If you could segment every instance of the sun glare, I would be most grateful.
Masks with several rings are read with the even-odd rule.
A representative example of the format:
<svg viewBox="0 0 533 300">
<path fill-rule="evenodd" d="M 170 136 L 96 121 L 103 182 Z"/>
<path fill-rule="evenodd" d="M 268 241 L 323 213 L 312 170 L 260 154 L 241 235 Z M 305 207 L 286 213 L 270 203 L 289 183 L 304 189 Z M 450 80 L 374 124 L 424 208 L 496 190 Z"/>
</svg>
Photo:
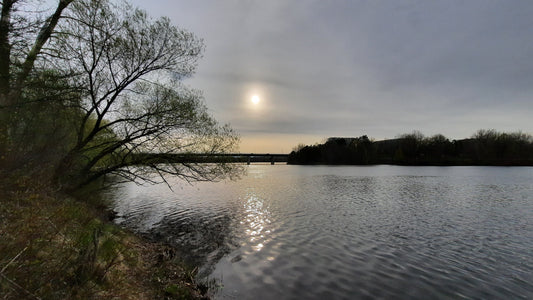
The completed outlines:
<svg viewBox="0 0 533 300">
<path fill-rule="evenodd" d="M 259 96 L 255 95 L 253 96 L 252 96 L 251 100 L 253 104 L 257 104 L 261 101 L 260 100 Z"/>
</svg>

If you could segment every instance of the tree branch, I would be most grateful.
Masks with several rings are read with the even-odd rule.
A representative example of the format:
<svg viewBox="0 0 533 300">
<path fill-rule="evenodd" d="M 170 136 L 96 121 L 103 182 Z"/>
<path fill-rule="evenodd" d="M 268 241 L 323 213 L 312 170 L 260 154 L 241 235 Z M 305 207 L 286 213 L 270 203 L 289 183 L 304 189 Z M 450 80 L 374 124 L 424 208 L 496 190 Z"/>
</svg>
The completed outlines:
<svg viewBox="0 0 533 300">
<path fill-rule="evenodd" d="M 35 41 L 33 46 L 22 65 L 21 70 L 17 75 L 15 84 L 10 93 L 9 102 L 8 104 L 13 104 L 19 97 L 22 92 L 22 88 L 30 72 L 33 68 L 35 61 L 43 46 L 47 42 L 58 22 L 63 11 L 73 0 L 60 0 L 55 11 L 52 16 L 50 16 L 42 27 Z"/>
</svg>

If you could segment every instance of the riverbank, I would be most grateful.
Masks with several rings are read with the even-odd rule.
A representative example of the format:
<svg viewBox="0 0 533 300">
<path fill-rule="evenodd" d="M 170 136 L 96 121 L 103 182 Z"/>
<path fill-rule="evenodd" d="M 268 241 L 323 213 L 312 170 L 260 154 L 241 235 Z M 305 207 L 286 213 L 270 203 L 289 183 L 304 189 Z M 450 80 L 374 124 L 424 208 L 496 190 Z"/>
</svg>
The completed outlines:
<svg viewBox="0 0 533 300">
<path fill-rule="evenodd" d="M 169 247 L 146 240 L 113 224 L 103 205 L 87 199 L 78 199 L 52 191 L 48 188 L 20 178 L 16 182 L 0 183 L 0 240 L 0 294 L 3 299 L 198 299 L 205 298 L 206 289 L 194 281 L 195 271 L 185 266 Z"/>
</svg>

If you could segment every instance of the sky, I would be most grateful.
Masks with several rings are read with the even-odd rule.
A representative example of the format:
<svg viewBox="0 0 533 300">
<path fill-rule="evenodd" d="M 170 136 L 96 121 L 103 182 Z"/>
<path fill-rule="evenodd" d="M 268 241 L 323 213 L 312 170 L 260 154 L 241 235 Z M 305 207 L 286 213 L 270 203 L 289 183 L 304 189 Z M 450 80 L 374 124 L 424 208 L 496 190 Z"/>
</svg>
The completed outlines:
<svg viewBox="0 0 533 300">
<path fill-rule="evenodd" d="M 391 138 L 417 130 L 428 136 L 440 133 L 451 139 L 468 138 L 479 129 L 533 133 L 533 1 L 525 0 L 501 1 L 484 0 L 454 1 L 398 0 L 354 1 L 284 0 L 255 1 L 247 0 L 159 0 L 149 1 L 133 0 L 133 4 L 145 10 L 154 17 L 167 16 L 179 27 L 191 31 L 204 40 L 206 48 L 193 77 L 185 80 L 187 85 L 203 92 L 209 112 L 221 123 L 229 123 L 241 136 L 240 152 L 267 153 L 289 153 L 296 145 L 321 143 L 329 136 L 355 137 L 366 135 L 377 140 Z M 259 96 L 259 104 L 252 103 L 252 96 Z"/>
</svg>

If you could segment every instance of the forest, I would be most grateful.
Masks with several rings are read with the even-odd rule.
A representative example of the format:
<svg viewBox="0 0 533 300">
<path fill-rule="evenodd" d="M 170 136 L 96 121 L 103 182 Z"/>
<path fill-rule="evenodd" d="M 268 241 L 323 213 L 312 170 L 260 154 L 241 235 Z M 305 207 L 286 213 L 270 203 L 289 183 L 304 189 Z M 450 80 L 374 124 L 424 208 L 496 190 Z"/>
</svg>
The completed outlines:
<svg viewBox="0 0 533 300">
<path fill-rule="evenodd" d="M 375 141 L 365 135 L 355 138 L 331 137 L 325 143 L 313 145 L 300 145 L 291 152 L 288 159 L 288 164 L 316 164 L 339 165 L 361 165 L 382 164 L 405 165 L 440 165 L 444 166 L 461 165 L 512 166 L 533 166 L 533 137 L 529 134 L 518 132 L 505 133 L 490 129 L 480 129 L 469 138 L 457 140 L 451 140 L 441 134 L 428 137 L 417 131 L 401 135 L 394 139 Z"/>
</svg>

